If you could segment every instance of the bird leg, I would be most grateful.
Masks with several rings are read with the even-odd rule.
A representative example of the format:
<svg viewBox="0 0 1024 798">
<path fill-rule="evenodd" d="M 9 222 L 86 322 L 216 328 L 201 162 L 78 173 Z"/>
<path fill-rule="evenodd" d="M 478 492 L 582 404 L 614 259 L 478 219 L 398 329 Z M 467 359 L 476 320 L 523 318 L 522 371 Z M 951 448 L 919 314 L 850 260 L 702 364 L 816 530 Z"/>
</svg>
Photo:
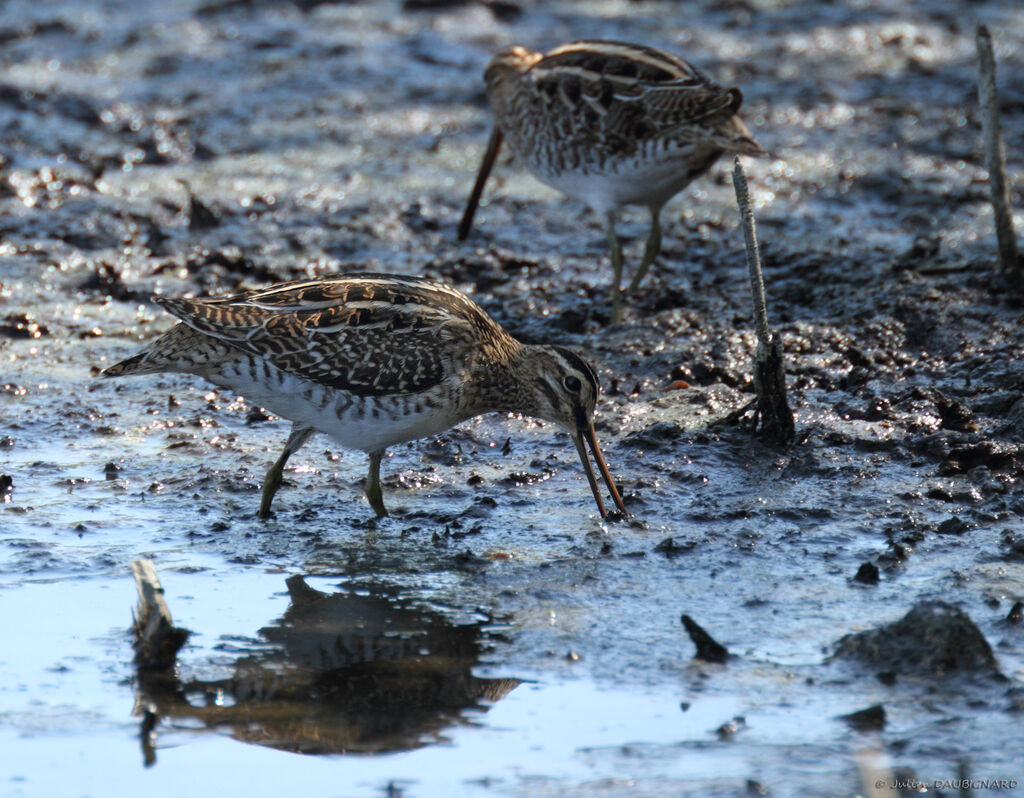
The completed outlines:
<svg viewBox="0 0 1024 798">
<path fill-rule="evenodd" d="M 662 232 L 660 222 L 660 207 L 652 207 L 650 211 L 651 215 L 651 229 L 645 245 L 644 255 L 639 267 L 626 292 L 631 293 L 635 291 L 660 251 Z"/>
<path fill-rule="evenodd" d="M 274 496 L 281 485 L 284 467 L 291 455 L 295 453 L 308 439 L 315 432 L 312 428 L 303 426 L 296 422 L 293 426 L 283 452 L 277 460 L 266 473 L 263 483 L 259 513 L 259 518 L 266 519 L 270 517 L 270 507 Z"/>
<path fill-rule="evenodd" d="M 612 324 L 619 324 L 622 319 L 621 294 L 620 286 L 623 268 L 623 255 L 621 245 L 614 227 L 614 214 L 610 212 L 606 215 L 605 226 L 613 272 L 612 293 Z"/>
<path fill-rule="evenodd" d="M 369 453 L 369 469 L 365 489 L 366 496 L 371 506 L 379 517 L 386 517 L 388 513 L 384 505 L 380 480 L 380 466 L 384 450 Z"/>
</svg>

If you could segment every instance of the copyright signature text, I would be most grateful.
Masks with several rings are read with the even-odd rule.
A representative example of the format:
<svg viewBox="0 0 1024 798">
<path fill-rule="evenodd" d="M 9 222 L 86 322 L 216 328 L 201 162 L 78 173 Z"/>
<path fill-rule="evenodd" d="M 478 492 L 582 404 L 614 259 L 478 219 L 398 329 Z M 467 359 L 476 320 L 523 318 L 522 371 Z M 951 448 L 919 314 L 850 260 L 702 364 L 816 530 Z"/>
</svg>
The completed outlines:
<svg viewBox="0 0 1024 798">
<path fill-rule="evenodd" d="M 923 792 L 930 790 L 1015 790 L 1020 782 L 1016 779 L 976 778 L 957 778 L 928 780 L 908 779 L 882 779 L 875 780 L 875 789 L 912 790 Z"/>
</svg>

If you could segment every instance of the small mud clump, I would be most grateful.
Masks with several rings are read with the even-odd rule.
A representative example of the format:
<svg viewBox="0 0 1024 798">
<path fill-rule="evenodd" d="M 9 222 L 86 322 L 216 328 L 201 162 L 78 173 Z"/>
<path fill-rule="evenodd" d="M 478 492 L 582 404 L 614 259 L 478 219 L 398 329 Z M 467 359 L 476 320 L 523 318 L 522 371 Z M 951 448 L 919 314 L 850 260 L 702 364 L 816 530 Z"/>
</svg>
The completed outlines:
<svg viewBox="0 0 1024 798">
<path fill-rule="evenodd" d="M 854 578 L 855 581 L 869 585 L 878 585 L 880 578 L 878 566 L 872 563 L 866 562 L 860 566 Z"/>
<path fill-rule="evenodd" d="M 1001 676 L 991 648 L 978 628 L 965 613 L 958 608 L 943 602 L 923 602 L 916 605 L 899 621 L 873 630 L 846 635 L 836 642 L 834 658 L 859 660 L 891 673 L 940 676 L 960 672 Z"/>
<path fill-rule="evenodd" d="M 874 705 L 865 709 L 844 715 L 838 717 L 847 723 L 855 730 L 864 733 L 883 730 L 886 722 L 886 714 L 883 705 Z"/>
<path fill-rule="evenodd" d="M 39 323 L 33 316 L 26 314 L 9 314 L 0 321 L 0 335 L 14 339 L 38 339 L 50 335 L 47 327 Z"/>
</svg>

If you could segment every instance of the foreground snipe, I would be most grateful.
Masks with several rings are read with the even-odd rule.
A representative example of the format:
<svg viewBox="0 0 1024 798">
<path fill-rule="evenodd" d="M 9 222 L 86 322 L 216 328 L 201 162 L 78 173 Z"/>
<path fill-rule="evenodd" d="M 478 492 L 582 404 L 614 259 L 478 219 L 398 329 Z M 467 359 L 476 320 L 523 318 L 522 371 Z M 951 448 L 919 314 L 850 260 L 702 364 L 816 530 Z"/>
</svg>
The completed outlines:
<svg viewBox="0 0 1024 798">
<path fill-rule="evenodd" d="M 599 388 L 594 368 L 572 352 L 559 346 L 521 345 L 469 298 L 454 289 L 418 278 L 377 274 L 353 274 L 335 278 L 287 283 L 263 290 L 220 299 L 205 300 L 154 298 L 161 306 L 182 320 L 139 353 L 103 371 L 105 377 L 169 371 L 197 374 L 293 422 L 283 453 L 268 471 L 263 486 L 260 516 L 267 517 L 287 460 L 316 431 L 326 433 L 344 447 L 369 453 L 366 497 L 379 516 L 386 515 L 379 479 L 380 460 L 389 445 L 439 433 L 466 419 L 490 411 L 517 412 L 557 423 L 572 436 L 602 517 L 607 513 L 583 441 L 588 442 L 616 508 L 626 512 L 597 444 L 592 419 Z"/>
<path fill-rule="evenodd" d="M 645 205 L 651 212 L 651 228 L 641 263 L 628 288 L 634 291 L 661 249 L 660 212 L 665 203 L 697 177 L 702 176 L 725 151 L 759 156 L 765 154 L 737 113 L 743 100 L 739 88 L 723 88 L 681 58 L 647 47 L 611 41 L 580 41 L 558 47 L 545 54 L 515 47 L 494 57 L 484 74 L 494 121 L 492 133 L 459 229 L 460 241 L 468 235 L 482 191 L 504 138 L 516 155 L 537 179 L 590 206 L 604 219 L 614 273 L 612 290 L 613 322 L 621 321 L 620 287 L 623 263 L 621 247 L 614 227 L 616 210 L 627 205 Z"/>
</svg>

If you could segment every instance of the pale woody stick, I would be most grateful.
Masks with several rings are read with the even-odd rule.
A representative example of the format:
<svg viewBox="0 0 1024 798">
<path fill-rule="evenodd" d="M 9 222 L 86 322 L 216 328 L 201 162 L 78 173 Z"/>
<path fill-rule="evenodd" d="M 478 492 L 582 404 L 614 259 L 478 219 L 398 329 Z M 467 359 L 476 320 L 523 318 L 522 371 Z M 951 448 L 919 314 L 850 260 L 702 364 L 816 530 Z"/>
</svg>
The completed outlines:
<svg viewBox="0 0 1024 798">
<path fill-rule="evenodd" d="M 1009 187 L 1006 175 L 1005 152 L 1000 128 L 998 101 L 995 77 L 995 64 L 990 33 L 985 25 L 979 23 L 976 30 L 976 42 L 979 65 L 979 102 L 981 107 L 985 160 L 992 201 L 1001 268 L 1005 271 L 1020 269 L 1009 199 Z"/>
<path fill-rule="evenodd" d="M 758 346 L 754 361 L 754 383 L 757 396 L 757 411 L 763 432 L 774 438 L 780 443 L 787 443 L 793 439 L 795 432 L 794 418 L 787 401 L 781 339 L 777 334 L 773 335 L 768 326 L 764 283 L 753 217 L 746 180 L 738 157 L 735 158 L 733 173 L 733 183 L 741 216 L 752 297 Z"/>
<path fill-rule="evenodd" d="M 136 663 L 140 670 L 169 671 L 174 667 L 177 653 L 187 640 L 188 631 L 175 627 L 153 562 L 147 559 L 133 560 L 130 567 L 136 581 L 139 599 L 137 608 L 134 614 L 134 624 Z"/>
<path fill-rule="evenodd" d="M 733 181 L 740 212 L 745 244 L 753 304 L 755 326 L 760 348 L 771 346 L 771 338 L 767 318 L 765 292 L 754 219 L 750 204 L 747 182 L 740 163 L 738 155 L 734 160 Z"/>
</svg>

